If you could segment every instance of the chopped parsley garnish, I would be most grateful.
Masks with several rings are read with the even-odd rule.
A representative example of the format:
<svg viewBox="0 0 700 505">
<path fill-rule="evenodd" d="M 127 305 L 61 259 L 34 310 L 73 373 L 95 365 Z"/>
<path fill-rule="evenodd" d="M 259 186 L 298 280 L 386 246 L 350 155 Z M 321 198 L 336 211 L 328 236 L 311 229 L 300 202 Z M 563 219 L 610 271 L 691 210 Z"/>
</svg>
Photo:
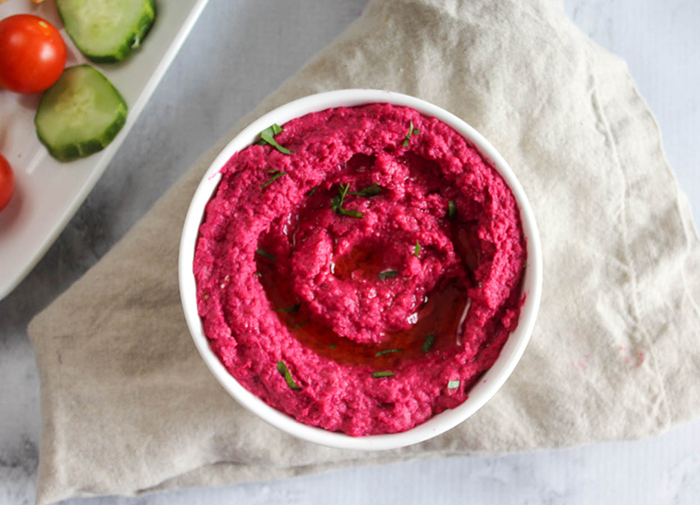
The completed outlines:
<svg viewBox="0 0 700 505">
<path fill-rule="evenodd" d="M 310 191 L 306 193 L 306 196 L 313 196 L 313 195 L 319 186 L 320 185 L 315 185 Z"/>
<path fill-rule="evenodd" d="M 292 377 L 290 372 L 286 365 L 283 361 L 277 361 L 277 368 L 278 372 L 282 375 L 290 388 L 291 389 L 298 390 L 302 388 L 296 383 Z"/>
<path fill-rule="evenodd" d="M 378 195 L 382 193 L 382 188 L 379 184 L 375 183 L 371 185 L 356 192 L 350 192 L 350 194 L 365 197 L 373 197 Z"/>
<path fill-rule="evenodd" d="M 348 182 L 347 184 L 339 186 L 338 192 L 339 194 L 331 199 L 331 209 L 335 211 L 337 214 L 350 216 L 352 217 L 363 218 L 363 213 L 355 210 L 350 210 L 342 208 L 344 201 L 345 197 L 348 192 L 350 184 Z"/>
<path fill-rule="evenodd" d="M 399 348 L 395 349 L 392 349 L 380 351 L 375 354 L 375 357 L 378 357 L 387 354 L 389 354 L 403 351 L 403 349 Z"/>
<path fill-rule="evenodd" d="M 387 280 L 385 279 L 396 277 L 398 274 L 398 272 L 394 270 L 390 270 L 388 271 L 382 272 L 378 274 L 378 277 L 382 280 Z"/>
<path fill-rule="evenodd" d="M 452 380 L 448 382 L 447 389 L 454 389 L 458 388 L 460 384 L 460 380 Z"/>
<path fill-rule="evenodd" d="M 275 309 L 274 310 L 278 312 L 283 312 L 290 313 L 297 312 L 300 308 L 300 304 L 298 303 L 292 306 L 283 308 Z"/>
<path fill-rule="evenodd" d="M 415 257 L 419 258 L 421 249 L 421 247 L 418 241 L 417 241 L 414 248 L 414 253 Z"/>
<path fill-rule="evenodd" d="M 378 378 L 395 376 L 395 373 L 390 371 L 377 371 L 379 372 L 374 372 L 370 375 L 375 378 Z"/>
<path fill-rule="evenodd" d="M 274 139 L 274 135 L 282 132 L 283 130 L 279 125 L 275 124 L 267 128 L 260 133 L 261 140 L 258 143 L 258 145 L 270 144 L 271 145 L 284 154 L 291 155 L 291 151 L 282 146 Z"/>
<path fill-rule="evenodd" d="M 342 206 L 346 195 L 349 189 L 349 182 L 348 184 L 339 186 L 339 194 L 331 199 L 331 209 L 337 212 Z"/>
<path fill-rule="evenodd" d="M 330 344 L 329 347 L 331 349 L 337 349 L 337 346 L 334 344 Z"/>
<path fill-rule="evenodd" d="M 286 172 L 282 172 L 278 170 L 273 170 L 268 172 L 274 174 L 272 178 L 260 186 L 261 190 L 267 186 L 279 178 L 287 174 Z"/>
<path fill-rule="evenodd" d="M 403 146 L 406 147 L 408 146 L 411 138 L 415 133 L 415 135 L 419 134 L 419 130 L 413 128 L 413 124 L 411 120 L 410 122 L 410 126 L 407 134 L 403 142 Z"/>
<path fill-rule="evenodd" d="M 284 130 L 279 126 L 276 123 L 262 131 L 260 135 L 266 134 L 268 136 L 273 136 L 282 132 Z M 267 143 L 266 141 L 261 139 L 258 143 L 259 145 L 263 145 Z"/>
<path fill-rule="evenodd" d="M 359 211 L 355 210 L 352 210 L 341 208 L 337 211 L 342 215 L 346 215 L 351 217 L 362 218 L 363 218 L 363 213 Z"/>
<path fill-rule="evenodd" d="M 292 154 L 290 150 L 282 146 L 274 140 L 274 138 L 268 135 L 263 134 L 261 138 L 274 147 L 279 151 L 284 154 L 288 154 L 286 155 Z"/>
<path fill-rule="evenodd" d="M 275 257 L 263 249 L 261 248 L 260 248 L 255 251 L 255 253 L 265 258 L 274 262 L 278 261 Z"/>
<path fill-rule="evenodd" d="M 431 331 L 426 337 L 423 345 L 421 349 L 423 353 L 425 353 L 429 352 L 433 345 L 435 338 L 435 331 Z"/>
<path fill-rule="evenodd" d="M 448 203 L 448 217 L 450 221 L 454 221 L 456 217 L 456 207 L 454 201 L 450 200 Z"/>
</svg>

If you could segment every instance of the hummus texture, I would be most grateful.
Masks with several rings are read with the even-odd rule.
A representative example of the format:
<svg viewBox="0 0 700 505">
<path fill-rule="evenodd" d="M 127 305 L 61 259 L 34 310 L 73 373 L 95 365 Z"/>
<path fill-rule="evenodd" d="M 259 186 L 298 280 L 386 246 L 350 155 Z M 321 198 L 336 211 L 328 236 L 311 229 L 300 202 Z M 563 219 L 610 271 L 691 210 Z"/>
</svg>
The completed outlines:
<svg viewBox="0 0 700 505">
<path fill-rule="evenodd" d="M 330 109 L 289 121 L 271 143 L 255 144 L 234 155 L 223 168 L 221 183 L 207 206 L 196 248 L 194 265 L 199 313 L 212 349 L 238 382 L 271 406 L 308 425 L 357 436 L 402 432 L 464 402 L 471 387 L 493 364 L 517 322 L 522 301 L 521 285 L 526 261 L 525 243 L 515 198 L 503 180 L 466 140 L 444 123 L 408 108 L 381 103 L 357 107 Z"/>
</svg>

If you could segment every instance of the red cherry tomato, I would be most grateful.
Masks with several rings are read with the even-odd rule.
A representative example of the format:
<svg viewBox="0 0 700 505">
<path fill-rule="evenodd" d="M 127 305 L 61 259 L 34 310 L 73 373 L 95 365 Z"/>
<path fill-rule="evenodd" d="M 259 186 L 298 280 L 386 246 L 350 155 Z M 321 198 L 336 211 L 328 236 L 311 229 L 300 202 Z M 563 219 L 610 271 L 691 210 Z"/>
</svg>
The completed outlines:
<svg viewBox="0 0 700 505">
<path fill-rule="evenodd" d="M 66 60 L 66 47 L 64 42 L 56 28 L 46 21 L 36 16 L 23 14 L 8 17 L 0 21 L 0 81 L 0 87 L 22 94 L 31 94 L 41 92 L 45 90 L 55 83 L 63 71 Z"/>
<path fill-rule="evenodd" d="M 0 211 L 2 211 L 8 204 L 14 192 L 14 175 L 9 163 L 4 156 L 0 153 Z"/>
</svg>

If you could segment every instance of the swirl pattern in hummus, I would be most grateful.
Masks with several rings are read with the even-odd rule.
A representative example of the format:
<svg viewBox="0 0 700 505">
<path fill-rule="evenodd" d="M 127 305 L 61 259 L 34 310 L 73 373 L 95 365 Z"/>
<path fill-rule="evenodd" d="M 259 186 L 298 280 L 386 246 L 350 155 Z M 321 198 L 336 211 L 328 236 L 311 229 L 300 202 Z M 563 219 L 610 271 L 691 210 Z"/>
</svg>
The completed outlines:
<svg viewBox="0 0 700 505">
<path fill-rule="evenodd" d="M 381 103 L 358 107 L 329 109 L 290 121 L 274 139 L 292 153 L 287 154 L 269 144 L 253 145 L 234 155 L 224 167 L 220 185 L 207 207 L 196 249 L 194 265 L 200 317 L 211 346 L 235 379 L 261 399 L 305 424 L 355 436 L 402 432 L 464 402 L 473 383 L 493 365 L 510 333 L 517 325 L 522 300 L 521 287 L 526 260 L 525 243 L 515 198 L 503 180 L 466 140 L 445 124 L 409 108 Z M 282 361 L 297 388 L 292 388 L 276 365 Z"/>
</svg>

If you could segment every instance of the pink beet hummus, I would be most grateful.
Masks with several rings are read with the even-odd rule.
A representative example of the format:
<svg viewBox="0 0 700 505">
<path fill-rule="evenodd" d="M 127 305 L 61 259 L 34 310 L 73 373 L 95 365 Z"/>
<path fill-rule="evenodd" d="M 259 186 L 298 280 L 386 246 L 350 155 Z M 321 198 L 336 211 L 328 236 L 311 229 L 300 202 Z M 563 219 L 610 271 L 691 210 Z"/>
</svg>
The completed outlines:
<svg viewBox="0 0 700 505">
<path fill-rule="evenodd" d="M 525 242 L 515 198 L 501 177 L 462 136 L 437 119 L 423 116 L 414 109 L 386 104 L 373 104 L 359 107 L 330 109 L 298 118 L 271 132 L 274 142 L 253 145 L 233 155 L 222 170 L 221 184 L 208 204 L 196 248 L 194 270 L 197 282 L 198 311 L 212 348 L 237 381 L 268 404 L 303 423 L 356 436 L 402 432 L 464 402 L 472 385 L 492 366 L 512 330 L 517 326 L 522 297 L 521 286 L 526 260 Z"/>
</svg>

